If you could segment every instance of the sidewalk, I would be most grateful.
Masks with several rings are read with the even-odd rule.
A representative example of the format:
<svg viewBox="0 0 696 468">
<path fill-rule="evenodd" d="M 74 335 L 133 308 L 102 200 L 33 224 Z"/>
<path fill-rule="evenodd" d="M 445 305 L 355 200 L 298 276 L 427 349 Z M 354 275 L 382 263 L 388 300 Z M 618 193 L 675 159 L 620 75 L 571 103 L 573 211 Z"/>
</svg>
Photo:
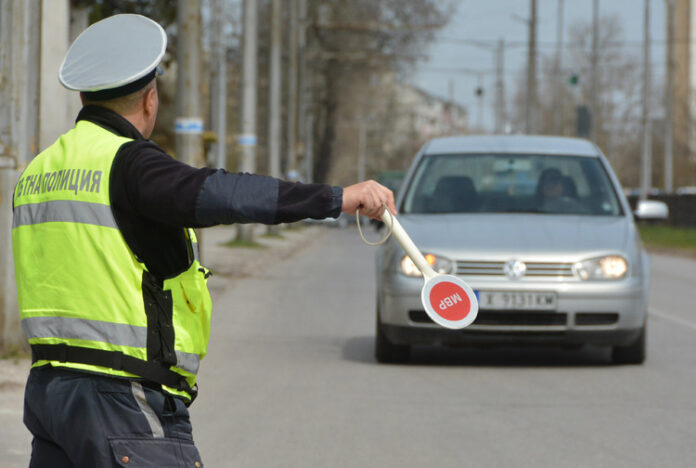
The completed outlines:
<svg viewBox="0 0 696 468">
<path fill-rule="evenodd" d="M 325 235 L 325 228 L 313 225 L 296 224 L 288 228 L 279 228 L 279 236 L 266 236 L 267 226 L 255 225 L 255 240 L 260 247 L 231 247 L 222 245 L 235 239 L 236 233 L 236 226 L 219 226 L 203 230 L 201 238 L 201 262 L 214 273 L 208 284 L 213 296 L 218 292 L 225 288 L 231 278 L 238 278 L 252 276 L 269 268 L 273 268 L 273 264 L 280 260 L 288 258 L 320 236 Z"/>
</svg>

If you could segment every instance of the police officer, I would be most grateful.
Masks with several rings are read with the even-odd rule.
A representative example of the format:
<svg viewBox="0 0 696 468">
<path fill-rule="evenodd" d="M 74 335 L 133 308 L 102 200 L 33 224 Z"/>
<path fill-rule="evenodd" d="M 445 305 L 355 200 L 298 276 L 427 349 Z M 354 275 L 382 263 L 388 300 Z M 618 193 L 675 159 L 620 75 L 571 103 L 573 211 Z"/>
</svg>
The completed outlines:
<svg viewBox="0 0 696 468">
<path fill-rule="evenodd" d="M 158 24 L 140 15 L 116 15 L 92 25 L 75 40 L 62 63 L 58 77 L 65 87 L 80 92 L 83 105 L 74 127 L 30 162 L 17 183 L 13 201 L 13 246 L 21 322 L 32 350 L 33 365 L 25 389 L 24 422 L 33 435 L 31 467 L 203 466 L 193 440 L 187 407 L 197 395 L 196 375 L 209 338 L 211 305 L 206 283 L 210 272 L 199 262 L 194 228 L 241 222 L 273 224 L 336 216 L 342 211 L 352 214 L 359 207 L 366 216 L 378 217 L 385 205 L 395 212 L 392 192 L 372 180 L 343 188 L 320 184 L 293 183 L 258 175 L 229 173 L 222 169 L 194 168 L 168 157 L 150 138 L 158 111 L 157 75 L 166 47 L 166 34 Z"/>
</svg>

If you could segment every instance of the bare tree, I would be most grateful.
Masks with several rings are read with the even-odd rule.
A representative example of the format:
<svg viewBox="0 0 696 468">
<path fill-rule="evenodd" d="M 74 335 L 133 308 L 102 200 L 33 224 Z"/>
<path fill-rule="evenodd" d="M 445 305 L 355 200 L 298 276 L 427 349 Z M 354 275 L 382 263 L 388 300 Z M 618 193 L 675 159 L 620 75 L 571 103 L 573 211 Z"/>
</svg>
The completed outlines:
<svg viewBox="0 0 696 468">
<path fill-rule="evenodd" d="M 437 0 L 389 0 L 323 1 L 316 0 L 308 2 L 312 25 L 309 37 L 309 51 L 310 69 L 315 76 L 314 102 L 310 103 L 317 118 L 314 175 L 318 182 L 337 178 L 330 175 L 338 159 L 347 159 L 346 168 L 351 166 L 351 157 L 357 150 L 358 123 L 366 120 L 368 151 L 380 151 L 385 148 L 375 148 L 377 134 L 384 139 L 385 120 L 391 117 L 382 110 L 389 108 L 393 89 L 385 88 L 383 79 L 386 75 L 405 72 L 421 57 L 426 46 L 433 38 L 434 32 L 446 22 L 451 5 Z M 339 170 L 350 182 L 351 175 Z"/>
<path fill-rule="evenodd" d="M 638 182 L 640 146 L 639 129 L 641 102 L 641 62 L 635 50 L 626 45 L 619 16 L 605 16 L 600 19 L 598 43 L 597 72 L 598 91 L 596 112 L 593 116 L 595 132 L 594 141 L 608 155 L 623 184 L 634 187 Z M 571 25 L 564 60 L 565 68 L 559 77 L 553 73 L 553 54 L 542 56 L 540 110 L 541 133 L 553 133 L 553 86 L 556 79 L 563 79 L 561 97 L 564 112 L 561 117 L 560 134 L 565 135 L 576 135 L 576 110 L 578 106 L 589 105 L 591 97 L 592 25 L 591 21 L 578 21 Z M 522 84 L 520 84 L 514 105 L 519 121 Z M 660 109 L 661 103 L 659 92 L 654 92 L 651 109 Z M 568 80 L 572 74 L 578 77 L 577 85 L 570 85 Z"/>
<path fill-rule="evenodd" d="M 313 137 L 314 179 L 318 182 L 349 182 L 355 179 L 355 171 L 340 181 L 343 166 L 355 170 L 354 156 L 357 151 L 358 123 L 365 120 L 367 150 L 379 156 L 368 169 L 367 176 L 392 165 L 400 167 L 393 155 L 408 153 L 409 159 L 413 151 L 386 144 L 390 139 L 389 133 L 394 131 L 394 116 L 400 111 L 395 106 L 394 83 L 424 56 L 425 47 L 432 41 L 435 31 L 445 25 L 454 4 L 451 0 L 307 0 L 308 17 L 303 24 L 307 33 L 305 56 L 312 92 L 306 109 L 314 115 Z M 162 0 L 102 0 L 98 2 L 71 0 L 76 4 L 90 7 L 90 23 L 116 13 L 141 13 L 157 21 L 168 31 L 170 46 L 165 60 L 167 65 L 174 65 L 176 54 L 176 3 Z M 268 172 L 266 166 L 268 94 L 269 38 L 270 10 L 268 1 L 262 1 L 259 8 L 258 75 L 258 173 Z M 153 138 L 167 151 L 173 150 L 175 73 L 166 72 L 160 80 L 160 114 Z M 231 42 L 227 52 L 228 66 L 228 135 L 237 134 L 239 110 L 240 57 L 235 32 L 239 29 L 232 25 Z M 240 148 L 228 139 L 229 164 L 233 165 Z M 207 74 L 204 69 L 201 90 L 204 102 L 208 97 Z M 284 47 L 283 60 L 288 63 L 288 50 Z M 231 16 L 226 22 L 233 23 L 235 12 L 230 8 Z M 209 41 L 203 37 L 203 52 Z M 297 135 L 299 141 L 304 140 L 304 135 Z M 204 57 L 203 68 L 209 65 Z M 283 80 L 287 79 L 284 66 Z M 202 8 L 206 8 L 207 2 L 202 2 Z"/>
</svg>

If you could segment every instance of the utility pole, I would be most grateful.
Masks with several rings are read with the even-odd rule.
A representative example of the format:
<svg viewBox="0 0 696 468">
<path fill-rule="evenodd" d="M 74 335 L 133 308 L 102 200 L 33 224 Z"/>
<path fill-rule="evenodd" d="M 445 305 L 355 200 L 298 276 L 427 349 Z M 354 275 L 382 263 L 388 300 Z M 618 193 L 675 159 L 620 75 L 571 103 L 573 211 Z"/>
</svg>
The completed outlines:
<svg viewBox="0 0 696 468">
<path fill-rule="evenodd" d="M 454 80 L 449 78 L 448 85 L 448 96 L 449 116 L 448 135 L 450 136 L 454 134 L 455 120 L 455 114 L 454 91 Z"/>
<path fill-rule="evenodd" d="M 308 106 L 307 97 L 308 92 L 306 88 L 307 74 L 306 43 L 307 11 L 307 0 L 297 0 L 298 16 L 298 54 L 297 58 L 298 62 L 298 73 L 297 77 L 298 83 L 298 110 L 296 138 L 304 144 L 307 106 Z M 300 147 L 304 146 L 301 143 Z M 296 152 L 296 158 L 298 157 Z"/>
<path fill-rule="evenodd" d="M 197 0 L 178 0 L 177 7 L 177 28 L 178 32 L 177 49 L 177 81 L 175 139 L 176 156 L 178 160 L 194 167 L 202 167 L 205 163 L 203 140 L 203 121 L 200 108 L 199 80 L 201 65 L 199 58 L 201 50 L 199 41 L 201 34 L 201 6 Z M 197 233 L 199 246 L 202 245 L 202 232 Z"/>
<path fill-rule="evenodd" d="M 537 95 L 536 72 L 536 34 L 537 12 L 537 0 L 530 0 L 530 5 L 531 9 L 529 23 L 528 63 L 527 66 L 527 90 L 525 114 L 525 133 L 530 134 L 537 132 L 536 119 L 537 121 Z"/>
<path fill-rule="evenodd" d="M 305 121 L 304 125 L 305 129 L 305 142 L 304 146 L 305 154 L 305 166 L 306 183 L 313 183 L 313 158 L 314 116 L 312 106 L 312 100 L 313 92 L 312 88 L 313 84 L 313 77 L 311 72 L 308 67 L 304 67 L 306 72 L 304 76 L 305 92 L 304 96 L 305 103 L 304 107 L 305 117 Z"/>
<path fill-rule="evenodd" d="M 282 5 L 281 0 L 272 0 L 271 7 L 271 26 L 270 30 L 271 40 L 270 67 L 269 140 L 268 144 L 269 150 L 269 164 L 270 176 L 278 178 L 281 177 L 280 160 L 281 134 L 281 51 L 282 31 L 281 27 L 282 13 Z M 270 234 L 277 234 L 277 226 L 268 226 L 266 231 Z"/>
<path fill-rule="evenodd" d="M 312 74 L 308 65 L 308 57 L 306 35 L 306 29 L 309 24 L 309 20 L 307 12 L 307 0 L 299 0 L 300 31 L 299 42 L 300 49 L 301 69 L 300 83 L 302 92 L 301 126 L 304 131 L 305 171 L 306 183 L 313 183 L 313 127 L 314 121 L 311 104 L 312 104 L 312 87 L 313 83 Z"/>
<path fill-rule="evenodd" d="M 313 124 L 314 120 L 312 112 L 308 112 L 306 117 L 305 128 L 305 155 L 306 173 L 307 183 L 313 183 Z"/>
<path fill-rule="evenodd" d="M 23 155 L 19 154 L 20 164 L 29 162 L 41 149 L 39 145 L 40 133 L 39 115 L 40 97 L 40 79 L 39 75 L 41 63 L 40 35 L 41 21 L 41 6 L 34 2 L 27 2 L 25 6 L 26 10 L 25 21 L 27 44 L 25 68 L 26 74 L 24 97 L 22 107 L 26 110 L 20 120 L 26 122 L 25 126 L 27 138 L 27 145 L 28 151 Z"/>
<path fill-rule="evenodd" d="M 483 115 L 484 111 L 483 100 L 484 96 L 483 79 L 483 74 L 479 73 L 477 75 L 477 87 L 476 91 L 477 101 L 477 120 L 478 132 L 483 132 L 483 125 L 484 117 Z"/>
<path fill-rule="evenodd" d="M 496 97 L 495 106 L 496 110 L 495 115 L 495 132 L 499 134 L 503 133 L 505 129 L 506 112 L 505 107 L 504 74 L 504 54 L 505 44 L 503 39 L 499 39 L 496 54 Z"/>
<path fill-rule="evenodd" d="M 675 46 L 674 42 L 675 14 L 675 4 L 674 0 L 666 0 L 667 28 L 667 56 L 665 102 L 665 127 L 664 172 L 664 191 L 668 193 L 673 193 L 673 122 L 674 114 L 673 110 L 674 88 L 674 64 Z"/>
<path fill-rule="evenodd" d="M 593 16 L 592 39 L 591 64 L 590 89 L 590 139 L 596 140 L 598 131 L 597 125 L 599 110 L 597 95 L 598 95 L 598 55 L 599 23 L 598 0 L 593 0 Z"/>
<path fill-rule="evenodd" d="M 281 0 L 272 0 L 271 21 L 271 46 L 270 69 L 270 101 L 269 144 L 269 163 L 270 175 L 277 178 L 281 177 L 280 160 L 281 134 L 281 53 L 282 31 L 281 20 L 282 22 L 282 5 Z"/>
<path fill-rule="evenodd" d="M 202 139 L 203 123 L 199 106 L 200 98 L 199 92 L 200 52 L 199 43 L 201 18 L 200 3 L 195 0 L 178 0 L 177 11 L 177 27 L 179 32 L 177 44 L 177 59 L 178 63 L 176 108 L 177 114 L 175 130 L 176 134 L 176 155 L 179 160 L 192 166 L 199 167 L 204 164 Z"/>
<path fill-rule="evenodd" d="M 38 107 L 39 86 L 41 5 L 37 2 L 28 2 L 12 0 L 0 0 L 0 228 L 0 350 L 15 349 L 26 346 L 17 310 L 13 257 L 11 245 L 12 205 L 13 190 L 18 175 L 16 170 L 30 161 L 38 150 Z M 60 8 L 64 6 L 56 2 L 55 7 Z M 61 26 L 67 28 L 67 23 Z"/>
<path fill-rule="evenodd" d="M 297 179 L 296 156 L 297 115 L 298 101 L 298 88 L 297 84 L 298 72 L 298 49 L 299 45 L 298 28 L 298 0 L 288 0 L 287 3 L 289 8 L 290 26 L 289 34 L 290 40 L 288 80 L 287 127 L 287 161 L 286 174 L 288 178 Z"/>
<path fill-rule="evenodd" d="M 80 4 L 78 5 L 71 5 L 69 9 L 70 24 L 69 25 L 69 43 L 72 44 L 77 37 L 89 26 L 89 7 L 85 4 Z M 70 95 L 68 111 L 69 115 L 72 116 L 71 123 L 75 119 L 82 107 L 82 104 L 77 93 L 71 92 Z M 30 2 L 25 3 L 42 3 L 40 2 Z"/>
<path fill-rule="evenodd" d="M 643 58 L 644 62 L 642 98 L 642 114 L 641 119 L 642 141 L 640 185 L 640 199 L 645 200 L 652 185 L 651 174 L 651 131 L 650 127 L 648 102 L 650 93 L 650 33 L 649 29 L 650 21 L 650 0 L 645 0 L 644 7 L 644 31 Z"/>
<path fill-rule="evenodd" d="M 257 143 L 256 128 L 256 111 L 257 97 L 256 93 L 257 77 L 257 0 L 244 0 L 243 9 L 243 45 L 242 94 L 242 127 L 238 142 L 242 147 L 242 156 L 239 166 L 240 172 L 254 173 L 255 169 L 255 151 Z M 248 224 L 240 224 L 237 233 L 237 240 L 249 241 L 253 240 L 253 226 Z"/>
<path fill-rule="evenodd" d="M 12 109 L 12 99 L 13 95 L 12 82 L 12 19 L 12 0 L 0 0 L 0 66 L 0 235 L 0 351 L 6 347 L 5 338 L 7 334 L 7 323 L 13 311 L 10 299 L 15 293 L 12 283 L 13 275 L 11 240 L 12 211 L 10 202 L 17 161 L 13 146 Z"/>
<path fill-rule="evenodd" d="M 49 146 L 62 134 L 68 131 L 73 125 L 76 115 L 70 115 L 70 101 L 79 99 L 78 94 L 64 88 L 56 78 L 57 73 L 68 49 L 69 42 L 70 4 L 69 0 L 48 0 L 40 2 L 40 13 L 41 31 L 39 35 L 40 39 L 40 67 L 39 74 L 41 98 L 39 104 L 40 126 L 39 147 L 43 149 Z"/>
<path fill-rule="evenodd" d="M 560 136 L 562 129 L 561 123 L 563 114 L 562 111 L 562 101 L 561 93 L 562 89 L 561 68 L 563 40 L 563 12 L 564 0 L 558 0 L 557 21 L 556 47 L 554 63 L 553 80 L 553 133 Z"/>
<path fill-rule="evenodd" d="M 306 183 L 313 183 L 313 168 L 314 120 L 314 116 L 312 108 L 312 87 L 313 81 L 311 72 L 307 68 L 307 73 L 305 76 L 305 96 L 306 103 L 305 108 L 305 145 Z"/>
<path fill-rule="evenodd" d="M 213 0 L 212 9 L 213 49 L 213 70 L 211 88 L 211 112 L 213 119 L 212 128 L 216 135 L 216 140 L 212 146 L 213 165 L 219 168 L 227 168 L 226 148 L 227 108 L 227 68 L 225 26 L 225 0 Z"/>
<path fill-rule="evenodd" d="M 12 64 L 12 74 L 10 78 L 13 98 L 12 107 L 12 123 L 13 143 L 18 165 L 27 164 L 38 152 L 39 144 L 39 116 L 38 112 L 39 100 L 40 37 L 41 5 L 37 2 L 22 2 L 14 1 L 12 9 Z M 73 119 L 78 113 L 73 112 Z M 57 81 L 54 75 L 53 79 Z"/>
</svg>

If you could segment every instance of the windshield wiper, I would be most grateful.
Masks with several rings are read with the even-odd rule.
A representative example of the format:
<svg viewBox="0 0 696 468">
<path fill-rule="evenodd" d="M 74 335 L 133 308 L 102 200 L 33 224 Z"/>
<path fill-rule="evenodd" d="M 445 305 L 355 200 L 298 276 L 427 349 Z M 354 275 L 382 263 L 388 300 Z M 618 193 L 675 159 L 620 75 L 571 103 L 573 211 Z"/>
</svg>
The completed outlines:
<svg viewBox="0 0 696 468">
<path fill-rule="evenodd" d="M 538 209 L 532 208 L 523 209 L 517 208 L 509 208 L 501 211 L 499 212 L 512 213 L 539 213 L 543 212 Z"/>
</svg>

